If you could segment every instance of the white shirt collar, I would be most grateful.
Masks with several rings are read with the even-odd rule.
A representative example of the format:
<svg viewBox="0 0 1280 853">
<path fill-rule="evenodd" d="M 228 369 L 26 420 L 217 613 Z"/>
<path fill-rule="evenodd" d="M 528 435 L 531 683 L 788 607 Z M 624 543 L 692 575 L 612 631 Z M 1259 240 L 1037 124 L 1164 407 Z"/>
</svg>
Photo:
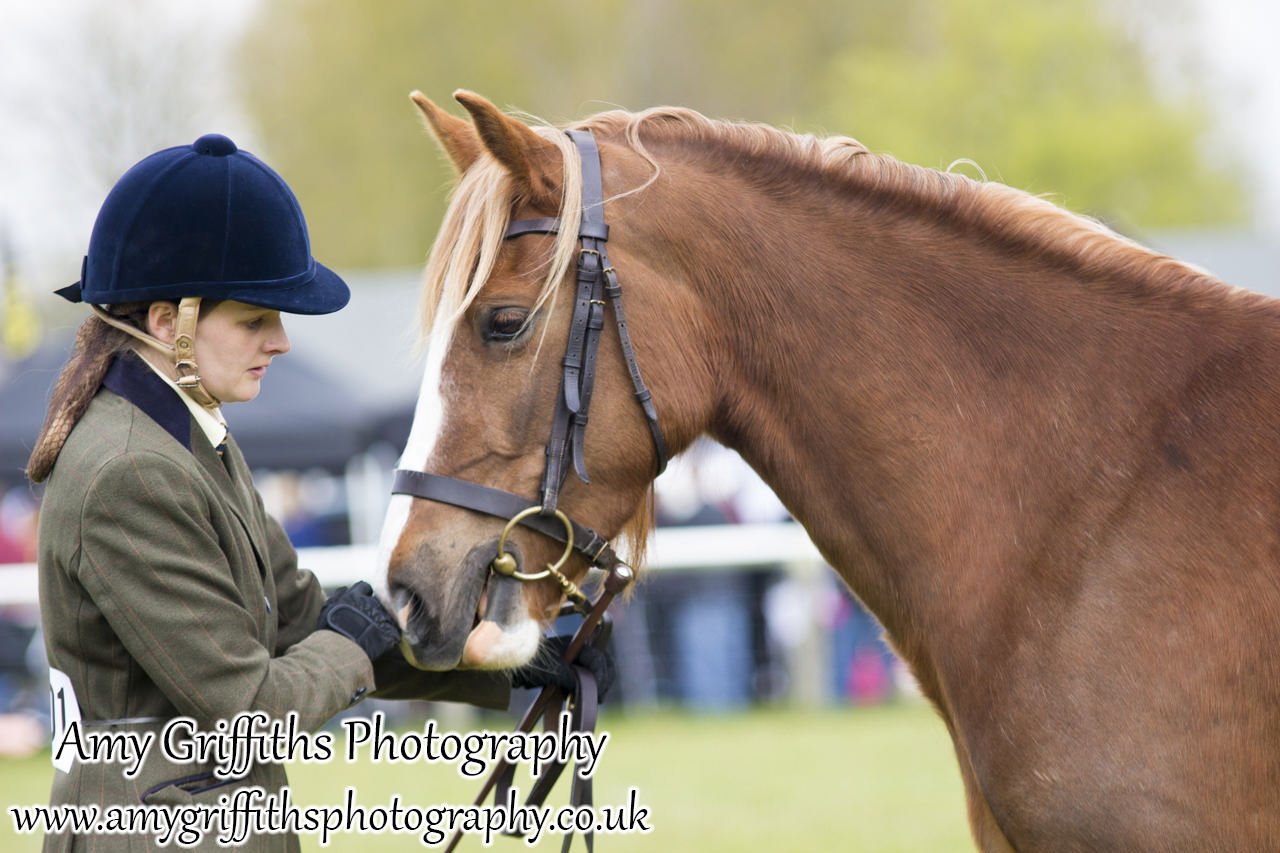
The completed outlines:
<svg viewBox="0 0 1280 853">
<path fill-rule="evenodd" d="M 143 356 L 142 361 L 173 389 L 191 412 L 196 423 L 207 438 L 211 446 L 215 448 L 225 440 L 229 432 L 221 408 L 209 409 L 202 406 L 186 393 L 168 376 Z"/>
</svg>

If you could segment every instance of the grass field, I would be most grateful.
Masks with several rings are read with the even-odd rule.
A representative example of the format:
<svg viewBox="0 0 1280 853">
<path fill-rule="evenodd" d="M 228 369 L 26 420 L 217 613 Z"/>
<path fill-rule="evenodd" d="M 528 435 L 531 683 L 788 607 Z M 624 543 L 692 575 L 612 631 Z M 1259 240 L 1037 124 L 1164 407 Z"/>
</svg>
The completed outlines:
<svg viewBox="0 0 1280 853">
<path fill-rule="evenodd" d="M 927 853 L 973 850 L 964 818 L 963 795 L 949 739 L 933 712 L 920 704 L 905 704 L 879 708 L 815 710 L 772 709 L 721 715 L 656 712 L 607 716 L 600 727 L 611 734 L 594 778 L 596 806 L 627 804 L 629 787 L 638 789 L 638 802 L 649 809 L 650 834 L 596 836 L 602 851 L 661 850 L 665 853 L 776 850 L 920 851 Z M 471 803 L 480 783 L 461 777 L 453 765 L 335 762 L 290 768 L 295 803 L 340 805 L 348 785 L 356 788 L 358 803 L 368 806 L 386 805 L 397 792 L 404 803 L 422 806 Z M 7 807 L 0 829 L 0 849 L 13 853 L 39 849 L 38 837 L 16 835 L 7 805 L 45 803 L 52 771 L 47 752 L 24 760 L 0 760 L 0 797 Z M 406 850 L 421 847 L 416 835 L 336 835 L 328 850 Z M 529 849 L 518 840 L 498 839 L 492 847 L 499 852 Z M 555 806 L 568 801 L 568 778 L 562 780 L 550 798 Z M 536 845 L 538 850 L 559 850 L 560 835 Z M 303 850 L 322 850 L 314 836 L 302 836 Z M 479 839 L 467 839 L 461 850 L 483 850 Z M 527 787 L 528 776 L 517 774 L 516 787 Z"/>
</svg>

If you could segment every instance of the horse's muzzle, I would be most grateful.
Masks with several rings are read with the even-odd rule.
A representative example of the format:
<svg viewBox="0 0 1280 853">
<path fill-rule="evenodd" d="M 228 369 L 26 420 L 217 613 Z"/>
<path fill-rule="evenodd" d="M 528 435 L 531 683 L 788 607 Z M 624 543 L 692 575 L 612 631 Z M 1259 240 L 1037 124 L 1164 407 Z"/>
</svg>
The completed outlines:
<svg viewBox="0 0 1280 853">
<path fill-rule="evenodd" d="M 432 560 L 429 547 L 417 551 L 412 567 L 400 566 L 390 586 L 393 606 L 403 631 L 401 649 L 406 659 L 417 668 L 437 671 L 457 668 L 502 669 L 523 665 L 534 656 L 542 633 L 540 622 L 531 616 L 525 598 L 525 584 L 516 578 L 491 573 L 489 566 L 497 549 L 496 540 L 474 547 L 458 565 L 446 567 Z M 513 542 L 505 546 L 518 565 L 522 562 L 520 552 Z"/>
</svg>

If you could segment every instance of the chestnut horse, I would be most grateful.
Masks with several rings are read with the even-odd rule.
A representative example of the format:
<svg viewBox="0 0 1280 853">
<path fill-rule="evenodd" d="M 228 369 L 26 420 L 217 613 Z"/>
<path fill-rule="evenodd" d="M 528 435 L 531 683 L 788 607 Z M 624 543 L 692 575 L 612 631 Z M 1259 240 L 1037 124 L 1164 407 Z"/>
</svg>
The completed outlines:
<svg viewBox="0 0 1280 853">
<path fill-rule="evenodd" d="M 820 139 L 663 108 L 640 113 L 608 112 L 579 123 L 599 144 L 610 256 L 622 285 L 633 346 L 673 454 L 704 433 L 739 452 L 768 482 L 846 583 L 878 618 L 950 730 L 960 766 L 974 838 L 982 850 L 1280 850 L 1280 303 L 1234 288 L 1022 191 L 901 163 L 846 138 Z M 427 123 L 462 176 L 426 269 L 428 352 L 421 401 L 401 465 L 503 489 L 536 501 L 571 309 L 575 231 L 502 239 L 510 219 L 581 216 L 580 156 L 561 130 L 529 127 L 472 93 L 456 93 L 471 120 L 456 118 L 414 93 Z M 552 581 L 523 584 L 487 572 L 502 522 L 463 508 L 396 495 L 382 537 L 390 590 L 403 614 L 406 655 L 422 668 L 509 667 L 530 660 L 561 591 Z M 616 535 L 646 509 L 656 452 L 633 392 L 616 330 L 604 328 L 585 456 L 591 484 L 569 477 L 559 506 L 605 535 Z M 560 543 L 520 529 L 511 535 L 517 559 L 532 571 L 559 555 Z"/>
</svg>

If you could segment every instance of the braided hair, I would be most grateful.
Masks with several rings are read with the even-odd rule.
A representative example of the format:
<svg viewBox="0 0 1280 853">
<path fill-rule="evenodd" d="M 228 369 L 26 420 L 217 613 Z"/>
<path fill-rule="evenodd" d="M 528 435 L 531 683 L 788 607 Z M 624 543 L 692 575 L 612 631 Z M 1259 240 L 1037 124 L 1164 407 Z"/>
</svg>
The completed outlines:
<svg viewBox="0 0 1280 853">
<path fill-rule="evenodd" d="M 78 331 L 73 350 L 55 385 L 47 415 L 27 465 L 26 475 L 32 482 L 41 483 L 47 478 L 67 438 L 97 392 L 108 369 L 117 354 L 133 347 L 133 339 L 126 333 L 111 326 L 94 315 L 83 323 Z M 145 331 L 149 304 L 136 302 L 107 306 L 108 312 Z"/>
</svg>

